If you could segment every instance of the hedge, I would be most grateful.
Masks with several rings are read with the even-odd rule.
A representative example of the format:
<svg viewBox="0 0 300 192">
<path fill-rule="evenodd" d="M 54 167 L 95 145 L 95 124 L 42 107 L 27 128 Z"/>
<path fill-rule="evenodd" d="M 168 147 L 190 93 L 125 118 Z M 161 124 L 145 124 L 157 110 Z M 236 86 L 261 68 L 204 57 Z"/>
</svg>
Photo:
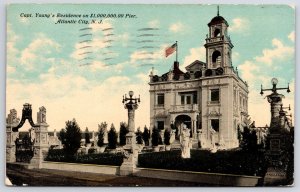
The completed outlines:
<svg viewBox="0 0 300 192">
<path fill-rule="evenodd" d="M 191 150 L 191 159 L 185 159 L 181 158 L 181 153 L 180 149 L 175 151 L 167 151 L 161 152 L 140 154 L 138 160 L 138 166 L 140 167 L 161 169 L 180 170 L 185 171 L 208 172 L 214 173 L 235 174 L 239 175 L 260 176 L 264 176 L 267 166 L 264 156 L 262 152 L 256 152 L 248 153 L 241 151 L 219 151 L 216 153 L 210 153 L 209 151 L 197 150 Z"/>
<path fill-rule="evenodd" d="M 109 153 L 89 154 L 78 154 L 72 157 L 67 157 L 63 150 L 64 149 L 52 149 L 54 150 L 49 150 L 48 154 L 45 159 L 47 161 L 64 162 L 79 163 L 90 164 L 109 165 L 120 166 L 123 162 L 123 154 L 121 153 L 109 154 Z"/>
</svg>

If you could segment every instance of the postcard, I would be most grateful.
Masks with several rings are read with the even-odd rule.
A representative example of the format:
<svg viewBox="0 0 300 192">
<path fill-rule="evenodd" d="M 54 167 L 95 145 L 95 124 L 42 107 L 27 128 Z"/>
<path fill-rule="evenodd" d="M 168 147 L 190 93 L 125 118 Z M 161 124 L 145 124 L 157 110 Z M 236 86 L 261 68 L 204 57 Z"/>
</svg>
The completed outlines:
<svg viewBox="0 0 300 192">
<path fill-rule="evenodd" d="M 289 5 L 171 4 L 7 4 L 6 115 L 6 185 L 21 186 L 213 186 L 294 186 L 294 134 L 295 56 L 295 7 Z"/>
</svg>

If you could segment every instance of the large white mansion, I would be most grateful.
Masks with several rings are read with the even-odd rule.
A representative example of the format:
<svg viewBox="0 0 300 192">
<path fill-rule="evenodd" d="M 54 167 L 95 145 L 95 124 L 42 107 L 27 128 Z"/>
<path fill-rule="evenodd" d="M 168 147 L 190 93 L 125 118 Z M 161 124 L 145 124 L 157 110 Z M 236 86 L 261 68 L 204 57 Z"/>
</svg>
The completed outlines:
<svg viewBox="0 0 300 192">
<path fill-rule="evenodd" d="M 160 76 L 150 73 L 150 128 L 155 126 L 160 129 L 172 128 L 176 130 L 177 136 L 181 126 L 184 124 L 189 128 L 194 142 L 199 142 L 202 148 L 210 148 L 214 145 L 219 145 L 226 149 L 238 147 L 238 127 L 248 113 L 248 84 L 240 78 L 237 72 L 232 65 L 232 50 L 233 46 L 227 32 L 228 24 L 224 18 L 218 15 L 208 23 L 209 33 L 206 38 L 205 49 L 206 47 L 206 62 L 196 60 L 185 68 L 187 72 L 182 72 L 179 66 L 179 62 L 175 61 L 172 70 Z"/>
</svg>

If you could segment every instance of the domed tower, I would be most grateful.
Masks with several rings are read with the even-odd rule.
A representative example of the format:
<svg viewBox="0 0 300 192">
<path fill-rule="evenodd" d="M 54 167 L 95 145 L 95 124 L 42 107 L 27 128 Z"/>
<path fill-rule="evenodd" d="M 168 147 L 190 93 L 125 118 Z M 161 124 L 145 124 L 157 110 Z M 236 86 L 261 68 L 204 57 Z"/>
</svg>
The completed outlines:
<svg viewBox="0 0 300 192">
<path fill-rule="evenodd" d="M 208 23 L 209 31 L 209 35 L 207 35 L 205 47 L 206 49 L 206 58 L 207 68 L 210 69 L 215 69 L 220 67 L 224 68 L 228 67 L 232 67 L 231 56 L 231 50 L 233 47 L 230 38 L 227 33 L 228 28 L 229 26 L 227 22 L 223 17 L 219 15 L 219 9 L 218 7 L 218 12 L 216 17 L 215 17 Z"/>
</svg>

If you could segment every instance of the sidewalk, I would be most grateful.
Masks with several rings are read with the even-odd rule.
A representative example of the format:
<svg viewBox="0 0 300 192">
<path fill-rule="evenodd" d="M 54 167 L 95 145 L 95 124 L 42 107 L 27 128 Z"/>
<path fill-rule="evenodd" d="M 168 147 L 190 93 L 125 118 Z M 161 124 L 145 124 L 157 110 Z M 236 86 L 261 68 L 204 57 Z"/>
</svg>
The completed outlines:
<svg viewBox="0 0 300 192">
<path fill-rule="evenodd" d="M 42 169 L 32 169 L 30 170 L 22 168 L 10 168 L 12 167 L 6 169 L 7 175 L 13 184 L 23 186 L 21 185 L 36 186 L 114 186 L 118 187 L 123 186 L 123 187 L 130 186 L 130 187 L 137 186 L 146 186 L 150 187 L 165 186 L 203 186 L 210 186 L 197 183 L 179 181 L 175 181 L 159 179 L 148 178 L 134 177 L 123 176 L 109 175 L 90 173 L 77 172 L 65 171 L 52 170 Z"/>
</svg>

